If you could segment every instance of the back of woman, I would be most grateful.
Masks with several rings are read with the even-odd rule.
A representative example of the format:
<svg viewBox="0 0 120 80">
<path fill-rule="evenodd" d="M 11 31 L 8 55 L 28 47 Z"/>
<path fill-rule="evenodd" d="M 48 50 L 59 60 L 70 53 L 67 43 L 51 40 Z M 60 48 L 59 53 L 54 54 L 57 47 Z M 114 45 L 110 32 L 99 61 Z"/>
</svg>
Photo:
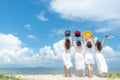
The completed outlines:
<svg viewBox="0 0 120 80">
<path fill-rule="evenodd" d="M 106 75 L 108 71 L 108 69 L 106 61 L 101 51 L 103 46 L 102 47 L 102 43 L 99 41 L 98 40 L 95 44 L 96 54 L 96 60 L 98 68 L 98 72 L 99 76 L 106 76 Z"/>
<path fill-rule="evenodd" d="M 92 50 L 93 45 L 92 44 L 90 41 L 88 41 L 85 46 L 85 60 L 86 64 L 94 64 L 94 60 Z"/>
<path fill-rule="evenodd" d="M 82 46 L 83 48 L 82 44 L 83 45 L 81 41 L 79 39 L 78 41 L 74 41 L 75 55 L 75 60 L 76 72 L 76 76 L 79 76 L 79 70 L 82 70 L 82 75 L 84 78 L 85 74 L 85 67 L 83 54 L 83 50 Z"/>
<path fill-rule="evenodd" d="M 81 41 L 79 39 L 78 41 L 74 41 L 74 46 L 76 54 L 77 53 L 82 53 L 83 51 L 83 45 Z"/>
<path fill-rule="evenodd" d="M 70 76 L 70 69 L 72 66 L 71 58 L 71 54 L 72 40 L 72 36 L 70 36 L 70 38 L 64 40 L 64 50 L 65 50 L 63 54 L 63 58 L 64 68 L 64 73 L 66 77 L 67 75 L 67 71 L 68 73 L 69 78 Z"/>
<path fill-rule="evenodd" d="M 85 42 L 85 63 L 88 65 L 89 77 L 93 77 L 93 68 L 94 60 L 92 50 L 93 46 L 91 42 L 93 41 L 90 42 L 89 40 L 86 44 Z"/>
</svg>

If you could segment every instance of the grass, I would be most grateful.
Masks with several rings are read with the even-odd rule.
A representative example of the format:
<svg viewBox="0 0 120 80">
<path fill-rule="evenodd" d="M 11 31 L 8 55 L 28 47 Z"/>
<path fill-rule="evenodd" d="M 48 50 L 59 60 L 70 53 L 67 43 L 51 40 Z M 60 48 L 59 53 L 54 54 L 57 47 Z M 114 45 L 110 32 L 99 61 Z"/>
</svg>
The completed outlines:
<svg viewBox="0 0 120 80">
<path fill-rule="evenodd" d="M 0 74 L 0 80 L 23 80 L 21 79 L 11 75 Z"/>
<path fill-rule="evenodd" d="M 109 78 L 116 79 L 120 78 L 120 73 L 116 73 L 118 74 L 108 74 L 107 77 Z"/>
</svg>

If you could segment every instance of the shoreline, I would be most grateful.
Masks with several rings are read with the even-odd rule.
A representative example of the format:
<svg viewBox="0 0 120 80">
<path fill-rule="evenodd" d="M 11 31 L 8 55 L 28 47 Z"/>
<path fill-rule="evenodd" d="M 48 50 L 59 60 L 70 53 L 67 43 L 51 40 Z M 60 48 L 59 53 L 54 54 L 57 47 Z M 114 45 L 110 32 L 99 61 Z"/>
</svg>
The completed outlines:
<svg viewBox="0 0 120 80">
<path fill-rule="evenodd" d="M 0 68 L 0 74 L 14 74 L 12 75 L 16 74 L 17 75 L 22 74 L 25 75 L 23 74 L 30 75 L 49 75 L 54 74 L 52 75 L 57 74 L 63 74 L 64 73 L 63 68 Z M 120 68 L 109 68 L 109 69 L 108 73 L 111 74 L 115 74 L 120 73 Z M 74 75 L 75 73 L 75 68 L 71 68 L 71 75 Z M 94 70 L 94 75 L 98 75 L 98 72 L 96 67 Z M 86 75 L 88 75 L 88 69 L 85 70 Z M 80 76 L 82 73 L 82 71 L 79 71 Z"/>
</svg>

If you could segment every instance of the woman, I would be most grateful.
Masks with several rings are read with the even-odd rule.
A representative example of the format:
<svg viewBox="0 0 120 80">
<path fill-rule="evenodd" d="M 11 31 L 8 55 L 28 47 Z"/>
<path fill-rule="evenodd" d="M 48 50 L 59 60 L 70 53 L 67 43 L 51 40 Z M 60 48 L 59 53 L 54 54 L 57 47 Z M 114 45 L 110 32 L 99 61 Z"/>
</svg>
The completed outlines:
<svg viewBox="0 0 120 80">
<path fill-rule="evenodd" d="M 72 47 L 72 35 L 70 35 L 70 38 L 68 38 L 64 40 L 64 48 L 65 48 L 65 52 L 63 53 L 63 62 L 64 62 L 64 73 L 66 78 L 67 77 L 67 74 L 68 74 L 69 77 L 72 75 L 70 75 L 70 69 L 72 67 L 72 62 L 71 62 L 71 47 Z M 67 73 L 68 72 L 68 73 Z"/>
<path fill-rule="evenodd" d="M 104 44 L 104 42 L 106 38 L 105 36 L 102 42 L 101 42 L 97 40 L 95 44 L 96 56 L 96 60 L 98 68 L 98 72 L 99 76 L 106 76 L 108 72 L 108 69 L 106 61 L 101 51 Z"/>
<path fill-rule="evenodd" d="M 75 53 L 75 60 L 76 72 L 76 76 L 80 76 L 77 74 L 79 74 L 79 70 L 82 70 L 82 75 L 84 78 L 85 74 L 85 67 L 83 53 L 83 48 L 81 40 L 77 40 L 77 42 L 74 38 L 75 42 L 74 40 Z"/>
<path fill-rule="evenodd" d="M 85 62 L 88 66 L 89 77 L 92 78 L 93 76 L 93 68 L 94 60 L 92 50 L 92 46 L 93 48 L 92 43 L 93 43 L 92 40 L 92 39 L 86 43 L 85 41 Z"/>
</svg>

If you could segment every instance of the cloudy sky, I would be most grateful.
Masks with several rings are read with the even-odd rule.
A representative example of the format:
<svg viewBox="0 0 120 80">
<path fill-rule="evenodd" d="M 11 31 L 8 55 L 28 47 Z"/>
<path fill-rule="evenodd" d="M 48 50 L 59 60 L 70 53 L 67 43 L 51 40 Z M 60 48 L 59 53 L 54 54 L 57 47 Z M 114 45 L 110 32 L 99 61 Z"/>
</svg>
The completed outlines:
<svg viewBox="0 0 120 80">
<path fill-rule="evenodd" d="M 63 67 L 62 63 L 61 56 L 63 52 L 63 35 L 62 35 L 65 30 L 68 29 L 72 31 L 72 33 L 77 30 L 81 31 L 82 33 L 87 30 L 91 30 L 94 36 L 94 37 L 98 37 L 98 38 L 101 42 L 105 33 L 106 34 L 114 36 L 114 38 L 107 40 L 106 41 L 103 50 L 103 54 L 105 57 L 108 63 L 109 67 L 115 66 L 120 67 L 120 62 L 119 56 L 120 58 L 120 31 L 119 33 L 120 27 L 120 9 L 119 11 L 120 4 L 119 6 L 120 2 L 119 0 L 0 0 L 0 66 L 3 67 L 19 67 Z M 74 47 L 72 47 L 72 52 L 74 56 Z M 73 62 L 74 64 L 74 59 Z"/>
</svg>

